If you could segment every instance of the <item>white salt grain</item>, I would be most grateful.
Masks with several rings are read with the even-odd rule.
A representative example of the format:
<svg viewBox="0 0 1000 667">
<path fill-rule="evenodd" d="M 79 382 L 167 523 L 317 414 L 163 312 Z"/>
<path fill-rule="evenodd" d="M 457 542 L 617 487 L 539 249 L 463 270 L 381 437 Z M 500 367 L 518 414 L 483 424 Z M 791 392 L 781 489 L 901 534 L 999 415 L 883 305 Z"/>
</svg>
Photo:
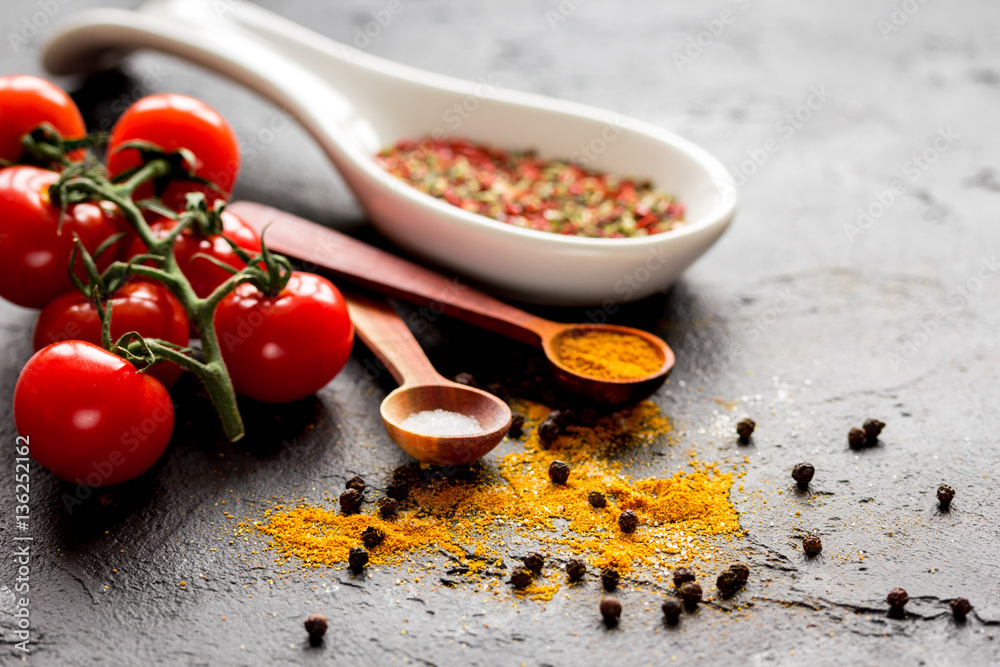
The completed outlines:
<svg viewBox="0 0 1000 667">
<path fill-rule="evenodd" d="M 472 435 L 482 433 L 483 429 L 477 420 L 473 417 L 462 414 L 441 409 L 427 410 L 411 414 L 400 424 L 404 429 L 425 435 L 440 436 Z"/>
</svg>

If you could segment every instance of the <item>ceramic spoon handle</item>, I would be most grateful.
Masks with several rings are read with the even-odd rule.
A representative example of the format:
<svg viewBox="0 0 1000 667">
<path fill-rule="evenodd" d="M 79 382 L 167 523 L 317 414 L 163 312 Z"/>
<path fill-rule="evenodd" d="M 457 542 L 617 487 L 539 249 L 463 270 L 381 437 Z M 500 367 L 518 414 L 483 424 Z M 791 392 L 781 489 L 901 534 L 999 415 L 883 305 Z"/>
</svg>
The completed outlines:
<svg viewBox="0 0 1000 667">
<path fill-rule="evenodd" d="M 434 315 L 445 314 L 538 347 L 544 338 L 563 326 L 523 311 L 487 295 L 454 278 L 447 277 L 336 231 L 268 206 L 247 202 L 237 202 L 228 207 L 260 233 L 268 224 L 265 238 L 268 246 L 278 252 L 309 262 L 371 289 L 423 305 Z"/>
<path fill-rule="evenodd" d="M 351 318 L 358 336 L 374 354 L 401 386 L 408 384 L 440 384 L 445 380 L 433 367 L 407 326 L 388 303 L 353 294 L 345 294 Z"/>
</svg>

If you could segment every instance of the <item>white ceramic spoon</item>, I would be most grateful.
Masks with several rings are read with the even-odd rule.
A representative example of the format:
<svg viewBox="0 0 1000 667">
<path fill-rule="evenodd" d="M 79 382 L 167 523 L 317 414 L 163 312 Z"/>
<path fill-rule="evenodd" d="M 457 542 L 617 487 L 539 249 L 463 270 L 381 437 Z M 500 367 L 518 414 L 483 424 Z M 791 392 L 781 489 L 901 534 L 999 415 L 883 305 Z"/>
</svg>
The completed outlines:
<svg viewBox="0 0 1000 667">
<path fill-rule="evenodd" d="M 668 286 L 721 235 L 733 216 L 737 197 L 727 170 L 707 152 L 679 137 L 647 123 L 583 105 L 446 77 L 383 60 L 326 38 L 242 0 L 152 0 L 138 10 L 98 9 L 75 13 L 50 36 L 43 57 L 45 67 L 56 75 L 95 69 L 135 48 L 152 48 L 184 57 L 245 84 L 293 114 L 326 152 L 380 232 L 406 250 L 510 297 L 550 305 L 611 305 L 644 297 Z M 679 231 L 636 239 L 587 239 L 527 230 L 469 213 L 414 190 L 381 170 L 372 159 L 376 152 L 400 139 L 449 134 L 510 149 L 533 148 L 546 157 L 594 156 L 587 166 L 617 174 L 649 179 L 680 198 L 687 207 L 687 226 Z"/>
</svg>

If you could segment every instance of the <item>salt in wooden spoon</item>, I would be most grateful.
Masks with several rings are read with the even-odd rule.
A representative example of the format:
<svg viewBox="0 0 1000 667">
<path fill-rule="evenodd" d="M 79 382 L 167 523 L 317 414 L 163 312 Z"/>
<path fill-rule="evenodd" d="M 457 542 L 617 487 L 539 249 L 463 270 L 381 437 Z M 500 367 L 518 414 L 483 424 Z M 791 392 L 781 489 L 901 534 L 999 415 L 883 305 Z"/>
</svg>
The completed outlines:
<svg viewBox="0 0 1000 667">
<path fill-rule="evenodd" d="M 358 335 L 400 385 L 383 400 L 380 410 L 385 427 L 391 439 L 409 455 L 421 462 L 437 465 L 460 465 L 479 459 L 494 448 L 504 437 L 511 425 L 511 412 L 506 403 L 492 394 L 448 380 L 437 373 L 404 322 L 387 303 L 352 294 L 346 294 L 349 310 Z M 410 415 L 431 410 L 445 410 L 475 418 L 483 429 L 481 433 L 469 435 L 434 435 L 419 433 L 403 427 L 403 423 Z"/>
</svg>

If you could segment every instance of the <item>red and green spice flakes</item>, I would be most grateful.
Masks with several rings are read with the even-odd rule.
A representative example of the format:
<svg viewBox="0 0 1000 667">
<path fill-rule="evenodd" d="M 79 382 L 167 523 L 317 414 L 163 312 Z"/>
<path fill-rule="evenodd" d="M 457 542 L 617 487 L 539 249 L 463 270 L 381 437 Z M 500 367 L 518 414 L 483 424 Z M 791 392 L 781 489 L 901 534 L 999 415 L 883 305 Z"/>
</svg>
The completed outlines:
<svg viewBox="0 0 1000 667">
<path fill-rule="evenodd" d="M 532 151 L 509 152 L 461 139 L 402 140 L 375 156 L 378 165 L 418 190 L 465 210 L 520 227 L 572 236 L 608 238 L 640 237 L 671 231 L 683 226 L 684 206 L 669 195 L 656 189 L 648 182 L 639 182 L 589 170 L 569 162 L 539 159 Z"/>
</svg>

